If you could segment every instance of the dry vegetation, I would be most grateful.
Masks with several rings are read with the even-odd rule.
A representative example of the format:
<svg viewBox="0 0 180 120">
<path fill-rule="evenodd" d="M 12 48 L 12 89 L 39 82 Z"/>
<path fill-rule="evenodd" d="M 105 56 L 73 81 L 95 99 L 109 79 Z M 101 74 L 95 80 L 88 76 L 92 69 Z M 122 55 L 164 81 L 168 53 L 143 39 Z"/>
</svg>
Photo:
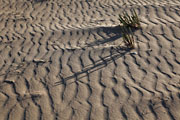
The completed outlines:
<svg viewBox="0 0 180 120">
<path fill-rule="evenodd" d="M 134 49 L 135 47 L 135 43 L 133 35 L 133 33 L 130 27 L 126 28 L 128 27 L 123 27 L 122 31 L 123 41 L 126 47 L 130 49 Z"/>
<path fill-rule="evenodd" d="M 141 28 L 140 21 L 140 19 L 139 19 L 137 14 L 133 8 L 131 11 L 132 13 L 131 17 L 127 12 L 122 13 L 124 14 L 123 15 L 119 15 L 119 20 L 122 25 L 126 27 L 139 28 Z"/>
</svg>

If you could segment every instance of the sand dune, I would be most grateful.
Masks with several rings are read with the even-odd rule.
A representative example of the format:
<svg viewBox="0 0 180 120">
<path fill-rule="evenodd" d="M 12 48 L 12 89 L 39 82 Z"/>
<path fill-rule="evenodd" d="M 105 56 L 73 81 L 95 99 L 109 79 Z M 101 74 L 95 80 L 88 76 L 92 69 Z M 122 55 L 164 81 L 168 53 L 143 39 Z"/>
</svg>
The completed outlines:
<svg viewBox="0 0 180 120">
<path fill-rule="evenodd" d="M 180 118 L 180 22 L 180 2 L 176 0 L 110 0 L 48 0 L 44 1 L 38 0 L 12 0 L 10 1 L 0 0 L 0 120 L 19 120 L 23 119 L 28 120 L 124 120 L 179 120 Z M 121 49 L 122 41 L 122 34 L 119 26 L 118 15 L 125 11 L 130 12 L 133 7 L 141 20 L 142 29 L 134 31 L 135 40 L 137 47 L 133 50 Z"/>
</svg>

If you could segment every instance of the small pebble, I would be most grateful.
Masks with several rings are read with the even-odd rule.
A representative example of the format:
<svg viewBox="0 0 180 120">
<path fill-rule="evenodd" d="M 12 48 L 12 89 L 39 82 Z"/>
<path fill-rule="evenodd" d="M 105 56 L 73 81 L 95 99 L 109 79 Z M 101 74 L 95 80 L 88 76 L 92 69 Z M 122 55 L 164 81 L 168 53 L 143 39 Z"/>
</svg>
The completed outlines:
<svg viewBox="0 0 180 120">
<path fill-rule="evenodd" d="M 137 52 L 132 52 L 129 54 L 133 55 L 137 55 Z"/>
</svg>

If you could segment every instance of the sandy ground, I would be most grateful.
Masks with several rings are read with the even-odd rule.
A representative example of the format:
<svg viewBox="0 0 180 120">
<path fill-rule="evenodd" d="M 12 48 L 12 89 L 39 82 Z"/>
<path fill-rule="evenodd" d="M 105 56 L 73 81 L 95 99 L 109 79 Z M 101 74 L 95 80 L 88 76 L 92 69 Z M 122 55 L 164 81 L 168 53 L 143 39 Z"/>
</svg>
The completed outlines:
<svg viewBox="0 0 180 120">
<path fill-rule="evenodd" d="M 177 0 L 49 0 L 45 1 L 23 0 L 0 0 L 0 120 L 180 120 L 180 2 Z M 134 37 L 137 45 L 136 49 L 130 51 L 120 49 L 122 41 L 122 35 L 120 30 L 117 26 L 119 26 L 118 15 L 125 11 L 129 12 L 133 7 L 141 20 L 142 29 L 134 31 Z"/>
</svg>

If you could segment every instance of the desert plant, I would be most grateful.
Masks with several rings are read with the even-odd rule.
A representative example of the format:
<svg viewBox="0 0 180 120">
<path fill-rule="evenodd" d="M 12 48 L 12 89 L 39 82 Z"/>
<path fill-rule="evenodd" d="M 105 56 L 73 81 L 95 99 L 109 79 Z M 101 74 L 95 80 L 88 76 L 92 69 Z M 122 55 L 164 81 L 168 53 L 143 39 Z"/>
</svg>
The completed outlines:
<svg viewBox="0 0 180 120">
<path fill-rule="evenodd" d="M 135 43 L 132 31 L 130 27 L 126 28 L 128 27 L 123 27 L 122 29 L 122 33 L 123 41 L 126 47 L 130 49 L 136 48 L 135 47 Z"/>
<path fill-rule="evenodd" d="M 140 28 L 141 27 L 140 24 L 140 19 L 139 19 L 137 14 L 133 8 L 131 11 L 132 12 L 132 16 L 131 16 L 126 12 L 123 13 L 123 15 L 119 15 L 119 20 L 122 25 L 123 23 L 123 26 L 136 28 Z"/>
</svg>

